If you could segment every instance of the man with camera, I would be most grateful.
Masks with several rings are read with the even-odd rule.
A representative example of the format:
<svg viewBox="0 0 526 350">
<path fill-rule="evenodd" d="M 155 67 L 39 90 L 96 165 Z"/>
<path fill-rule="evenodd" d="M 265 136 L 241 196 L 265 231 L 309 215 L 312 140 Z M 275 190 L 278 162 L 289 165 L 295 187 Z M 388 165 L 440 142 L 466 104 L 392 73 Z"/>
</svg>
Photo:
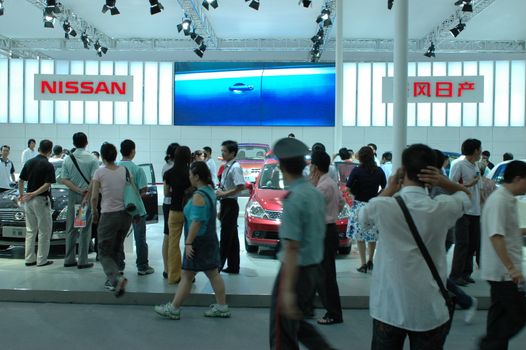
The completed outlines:
<svg viewBox="0 0 526 350">
<path fill-rule="evenodd" d="M 523 253 L 523 237 L 526 233 L 526 229 L 520 229 L 518 216 L 516 196 L 526 194 L 526 163 L 521 161 L 513 161 L 508 163 L 504 173 L 504 183 L 488 197 L 482 212 L 481 227 L 482 231 L 481 248 L 481 277 L 489 282 L 491 289 L 491 304 L 487 318 L 487 329 L 486 336 L 480 341 L 480 349 L 507 349 L 509 340 L 523 329 L 526 323 L 526 297 L 524 289 L 525 278 L 522 269 Z"/>
</svg>

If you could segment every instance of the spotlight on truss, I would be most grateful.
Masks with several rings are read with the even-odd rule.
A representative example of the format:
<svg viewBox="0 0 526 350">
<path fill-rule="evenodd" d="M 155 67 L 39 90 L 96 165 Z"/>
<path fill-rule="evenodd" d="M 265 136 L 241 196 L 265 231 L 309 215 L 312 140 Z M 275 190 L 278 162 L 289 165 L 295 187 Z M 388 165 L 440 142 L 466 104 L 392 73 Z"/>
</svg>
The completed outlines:
<svg viewBox="0 0 526 350">
<path fill-rule="evenodd" d="M 201 44 L 198 48 L 194 49 L 194 53 L 201 58 L 202 58 L 207 47 L 205 44 Z"/>
<path fill-rule="evenodd" d="M 83 44 L 85 49 L 89 49 L 90 46 L 92 41 L 91 40 L 85 31 L 84 33 L 83 31 L 80 38 Z"/>
<path fill-rule="evenodd" d="M 394 0 L 388 0 L 388 4 L 387 7 L 388 5 L 388 10 L 391 10 L 393 6 Z"/>
<path fill-rule="evenodd" d="M 312 2 L 311 0 L 300 0 L 299 3 L 299 4 L 303 5 L 303 7 L 307 8 L 311 6 Z"/>
<path fill-rule="evenodd" d="M 153 15 L 161 12 L 164 8 L 162 4 L 157 0 L 149 0 L 150 4 L 150 11 L 151 15 Z"/>
<path fill-rule="evenodd" d="M 190 32 L 192 22 L 190 18 L 186 17 L 185 17 L 180 24 L 177 25 L 177 28 L 178 32 L 184 31 L 183 32 L 185 36 L 186 36 L 190 35 L 191 31 Z"/>
<path fill-rule="evenodd" d="M 435 54 L 435 47 L 433 43 L 432 41 L 429 47 L 424 55 L 425 56 L 429 58 L 434 57 L 432 58 L 436 57 Z"/>
<path fill-rule="evenodd" d="M 116 7 L 116 0 L 106 0 L 105 3 L 105 5 L 103 5 L 102 12 L 102 13 L 106 13 L 109 10 L 111 14 L 112 15 L 116 15 L 120 14 L 119 10 Z"/>
<path fill-rule="evenodd" d="M 98 40 L 97 40 L 94 45 L 94 49 L 96 50 L 98 56 L 101 57 L 102 57 L 102 54 L 106 54 L 108 50 L 107 48 L 102 46 L 99 42 Z"/>
<path fill-rule="evenodd" d="M 322 10 L 320 15 L 317 17 L 316 22 L 317 23 L 323 23 L 322 25 L 325 27 L 332 25 L 332 22 L 330 18 L 330 10 L 327 8 L 326 8 Z"/>
<path fill-rule="evenodd" d="M 473 12 L 472 0 L 459 0 L 455 2 L 454 5 L 458 6 L 462 6 L 462 11 L 465 12 Z"/>
<path fill-rule="evenodd" d="M 324 35 L 325 34 L 323 29 L 324 28 L 320 26 L 320 27 L 317 33 L 312 37 L 311 36 L 311 41 L 314 43 L 321 41 L 323 41 Z"/>
<path fill-rule="evenodd" d="M 218 1 L 216 0 L 203 0 L 202 5 L 207 11 L 211 7 L 215 9 L 218 7 Z"/>
<path fill-rule="evenodd" d="M 456 37 L 465 29 L 466 24 L 462 23 L 460 19 L 459 22 L 455 27 L 450 30 L 451 36 L 452 34 L 455 38 Z"/>
<path fill-rule="evenodd" d="M 190 37 L 197 45 L 201 45 L 204 41 L 204 38 L 200 35 L 196 33 L 195 34 L 195 30 L 190 33 Z"/>
<path fill-rule="evenodd" d="M 0 16 L 4 15 L 4 8 L 5 10 L 4 0 L 0 0 Z"/>
<path fill-rule="evenodd" d="M 255 10 L 259 10 L 260 2 L 260 0 L 245 0 L 245 2 L 249 2 L 250 1 L 249 7 L 250 7 Z"/>
<path fill-rule="evenodd" d="M 43 16 L 44 26 L 46 28 L 54 28 L 54 25 L 56 17 L 55 16 L 52 9 L 50 7 L 46 7 L 43 12 Z"/>
<path fill-rule="evenodd" d="M 70 39 L 70 35 L 74 37 L 77 36 L 77 32 L 73 29 L 69 21 L 67 20 L 65 20 L 63 24 L 63 27 L 65 34 L 64 34 L 66 39 Z"/>
</svg>

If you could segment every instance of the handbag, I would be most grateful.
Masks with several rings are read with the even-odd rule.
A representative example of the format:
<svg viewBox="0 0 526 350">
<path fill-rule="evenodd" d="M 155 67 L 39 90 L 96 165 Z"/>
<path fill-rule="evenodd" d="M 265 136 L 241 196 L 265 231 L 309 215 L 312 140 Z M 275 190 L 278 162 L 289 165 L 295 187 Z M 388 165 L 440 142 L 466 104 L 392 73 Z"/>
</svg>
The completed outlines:
<svg viewBox="0 0 526 350">
<path fill-rule="evenodd" d="M 447 290 L 442 280 L 439 275 L 435 265 L 420 235 L 405 203 L 400 196 L 394 196 L 399 205 L 403 213 L 412 234 L 416 243 L 422 254 L 435 280 L 439 287 L 441 293 L 445 301 L 449 314 L 449 322 L 453 321 L 452 320 L 455 308 L 455 304 L 454 295 Z"/>
<path fill-rule="evenodd" d="M 140 194 L 135 184 L 134 179 L 130 175 L 129 170 L 125 167 L 126 173 L 126 183 L 124 189 L 124 204 L 126 212 L 134 218 L 142 217 L 142 216 L 146 215 L 146 210 Z"/>
</svg>

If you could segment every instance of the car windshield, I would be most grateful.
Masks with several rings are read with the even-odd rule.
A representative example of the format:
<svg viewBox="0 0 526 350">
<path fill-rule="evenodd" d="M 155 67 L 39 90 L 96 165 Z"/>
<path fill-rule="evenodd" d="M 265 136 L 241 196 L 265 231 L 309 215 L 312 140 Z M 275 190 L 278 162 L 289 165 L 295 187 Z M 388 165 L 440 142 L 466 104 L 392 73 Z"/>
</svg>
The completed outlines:
<svg viewBox="0 0 526 350">
<path fill-rule="evenodd" d="M 260 175 L 259 184 L 259 189 L 285 190 L 284 180 L 283 182 L 283 176 L 277 164 L 266 164 L 261 171 Z"/>
<path fill-rule="evenodd" d="M 339 184 L 343 184 L 345 185 L 349 176 L 351 172 L 358 164 L 357 164 L 350 162 L 336 162 L 335 165 L 337 169 L 338 175 L 338 180 Z"/>
<path fill-rule="evenodd" d="M 238 160 L 264 160 L 267 150 L 265 147 L 261 146 L 250 146 L 241 145 L 239 148 L 236 158 Z"/>
</svg>

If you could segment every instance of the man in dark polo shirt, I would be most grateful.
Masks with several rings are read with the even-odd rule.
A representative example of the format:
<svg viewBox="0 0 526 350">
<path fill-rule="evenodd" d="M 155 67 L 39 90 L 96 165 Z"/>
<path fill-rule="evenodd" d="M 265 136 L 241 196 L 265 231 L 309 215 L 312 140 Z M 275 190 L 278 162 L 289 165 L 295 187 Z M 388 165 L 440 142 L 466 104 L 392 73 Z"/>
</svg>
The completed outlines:
<svg viewBox="0 0 526 350">
<path fill-rule="evenodd" d="M 50 188 L 52 183 L 56 182 L 55 177 L 55 173 L 53 165 L 49 163 L 48 158 L 52 151 L 53 143 L 48 140 L 42 140 L 40 143 L 37 156 L 26 162 L 19 176 L 19 201 L 25 204 L 26 230 L 25 245 L 25 266 L 47 266 L 54 262 L 47 260 L 49 251 L 52 228 L 52 219 L 51 196 Z M 37 254 L 35 254 L 35 240 L 38 231 L 38 243 Z M 27 180 L 27 193 L 24 185 Z"/>
</svg>

